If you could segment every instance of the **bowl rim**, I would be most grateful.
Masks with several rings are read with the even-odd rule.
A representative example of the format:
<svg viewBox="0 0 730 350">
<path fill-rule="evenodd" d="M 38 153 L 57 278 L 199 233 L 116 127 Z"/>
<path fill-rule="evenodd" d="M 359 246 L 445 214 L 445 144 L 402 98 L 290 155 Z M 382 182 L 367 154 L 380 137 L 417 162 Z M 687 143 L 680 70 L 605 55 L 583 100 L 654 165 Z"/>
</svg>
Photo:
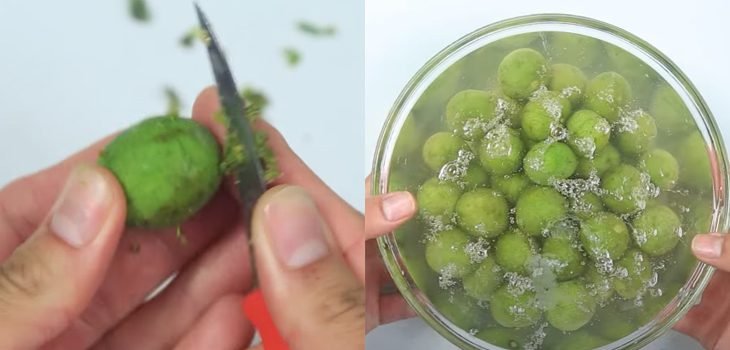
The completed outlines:
<svg viewBox="0 0 730 350">
<path fill-rule="evenodd" d="M 479 28 L 451 43 L 427 61 L 407 83 L 391 107 L 378 139 L 371 174 L 371 196 L 387 193 L 388 172 L 391 162 L 391 156 L 387 150 L 392 148 L 395 141 L 389 136 L 398 133 L 405 118 L 398 118 L 404 108 L 404 104 L 428 75 L 452 55 L 475 41 L 498 32 L 526 26 L 545 25 L 571 25 L 603 33 L 638 50 L 667 72 L 674 81 L 667 81 L 677 93 L 683 93 L 684 102 L 691 110 L 694 121 L 708 147 L 713 174 L 713 215 L 711 225 L 711 232 L 726 232 L 728 228 L 729 209 L 727 205 L 728 191 L 725 185 L 730 181 L 725 147 L 716 122 L 709 108 L 697 89 L 677 65 L 651 44 L 625 30 L 605 22 L 588 17 L 556 13 L 541 13 L 509 18 Z M 427 324 L 445 338 L 462 349 L 483 349 L 465 338 L 468 333 L 455 326 L 448 327 L 449 321 L 433 312 L 422 295 L 417 295 L 411 290 L 417 287 L 399 253 L 393 231 L 377 239 L 379 250 L 385 265 L 397 288 L 406 301 Z M 686 283 L 668 305 L 651 321 L 623 338 L 603 346 L 599 349 L 638 349 L 650 343 L 674 325 L 690 308 L 698 303 L 704 289 L 713 275 L 714 268 L 700 261 Z M 489 344 L 486 349 L 499 347 Z M 657 322 L 661 316 L 661 325 Z M 645 58 L 638 58 L 647 63 Z M 636 52 L 630 53 L 636 57 Z"/>
</svg>

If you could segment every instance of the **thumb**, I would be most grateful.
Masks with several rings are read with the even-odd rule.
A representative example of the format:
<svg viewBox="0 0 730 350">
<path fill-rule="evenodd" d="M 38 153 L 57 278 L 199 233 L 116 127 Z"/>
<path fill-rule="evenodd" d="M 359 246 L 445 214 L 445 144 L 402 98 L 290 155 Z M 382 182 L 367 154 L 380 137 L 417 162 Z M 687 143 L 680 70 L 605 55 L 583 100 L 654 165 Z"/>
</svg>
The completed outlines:
<svg viewBox="0 0 730 350">
<path fill-rule="evenodd" d="M 258 276 L 261 284 L 261 288 L 273 320 L 283 338 L 287 340 L 291 349 L 364 349 L 365 310 L 363 286 L 343 258 L 342 253 L 313 200 L 303 189 L 293 186 L 279 186 L 265 193 L 257 204 L 253 218 L 253 240 Z"/>
<path fill-rule="evenodd" d="M 707 234 L 698 234 L 693 238 L 691 247 L 693 252 L 698 259 L 706 263 L 726 272 L 730 272 L 730 242 L 725 234 L 715 233 L 711 233 Z"/>
<path fill-rule="evenodd" d="M 126 212 L 126 206 L 122 190 L 111 173 L 96 165 L 84 165 L 74 170 L 46 219 L 35 232 L 0 265 L 0 349 L 34 349 L 61 333 L 85 308 L 101 283 L 123 229 Z"/>
</svg>

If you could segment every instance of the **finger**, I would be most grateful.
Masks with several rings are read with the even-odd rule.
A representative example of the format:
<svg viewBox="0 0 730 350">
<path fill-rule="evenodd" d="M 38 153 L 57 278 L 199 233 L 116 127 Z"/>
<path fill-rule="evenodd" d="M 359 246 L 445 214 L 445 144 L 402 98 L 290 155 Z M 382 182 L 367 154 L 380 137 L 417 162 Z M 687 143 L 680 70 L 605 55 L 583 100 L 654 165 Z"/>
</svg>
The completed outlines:
<svg viewBox="0 0 730 350">
<path fill-rule="evenodd" d="M 416 211 L 416 202 L 411 193 L 404 191 L 402 192 L 395 192 L 377 196 L 370 196 L 366 197 L 365 215 L 365 239 L 371 239 L 392 231 L 412 217 Z"/>
<path fill-rule="evenodd" d="M 54 166 L 12 182 L 0 190 L 0 262 L 6 258 L 35 231 L 47 215 L 51 207 L 61 191 L 68 176 L 72 169 L 82 163 L 91 163 L 95 162 L 101 150 L 112 139 L 113 135 L 105 138 Z"/>
<path fill-rule="evenodd" d="M 364 296 L 363 285 L 343 260 L 330 231 L 311 197 L 301 188 L 294 186 L 279 186 L 264 194 L 257 204 L 253 216 L 253 239 L 258 274 L 269 311 L 280 333 L 293 349 L 337 349 L 362 348 L 364 344 Z"/>
<path fill-rule="evenodd" d="M 698 259 L 723 271 L 730 272 L 730 240 L 726 239 L 726 235 L 718 233 L 711 233 L 707 234 L 699 234 L 694 237 L 692 241 L 692 250 Z"/>
<path fill-rule="evenodd" d="M 183 270 L 167 289 L 153 299 L 136 310 L 99 342 L 94 348 L 107 350 L 120 349 L 169 349 L 175 344 L 213 302 L 226 295 L 233 293 L 242 293 L 249 289 L 251 281 L 249 256 L 247 248 L 248 244 L 243 223 L 239 223 L 231 232 L 225 235 Z M 239 300 L 235 310 L 242 314 Z M 239 333 L 246 330 L 240 328 Z"/>
<path fill-rule="evenodd" d="M 289 184 L 305 188 L 315 201 L 326 223 L 331 229 L 346 259 L 361 281 L 364 281 L 365 272 L 364 259 L 364 220 L 363 216 L 343 200 L 315 175 L 290 148 L 280 133 L 268 123 L 261 121 L 256 124 L 257 128 L 266 132 L 268 136 L 268 142 L 274 153 L 277 160 L 281 174 L 272 185 Z M 224 140 L 225 130 L 222 125 L 214 120 L 213 116 L 221 108 L 216 87 L 210 87 L 202 91 L 193 105 L 193 118 L 203 124 L 210 127 L 221 142 Z"/>
<path fill-rule="evenodd" d="M 61 332 L 87 305 L 101 283 L 124 227 L 126 208 L 123 191 L 111 173 L 101 167 L 90 165 L 77 168 L 70 177 L 51 213 L 34 234 L 19 247 L 0 267 L 0 349 L 24 349 L 36 348 Z"/>
<path fill-rule="evenodd" d="M 241 311 L 240 305 L 243 295 L 237 294 L 231 294 L 222 297 L 212 305 L 183 337 L 181 341 L 173 348 L 176 350 L 197 350 L 202 349 L 233 350 L 242 349 L 250 342 L 253 335 L 253 330 L 250 324 Z"/>
</svg>

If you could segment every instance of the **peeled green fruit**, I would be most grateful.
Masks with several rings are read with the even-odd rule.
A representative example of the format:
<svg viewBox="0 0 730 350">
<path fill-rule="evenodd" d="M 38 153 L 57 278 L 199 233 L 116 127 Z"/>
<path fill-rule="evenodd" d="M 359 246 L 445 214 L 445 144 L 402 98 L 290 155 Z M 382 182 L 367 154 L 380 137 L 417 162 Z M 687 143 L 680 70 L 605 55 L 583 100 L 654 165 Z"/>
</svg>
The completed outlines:
<svg viewBox="0 0 730 350">
<path fill-rule="evenodd" d="M 136 227 L 157 228 L 179 225 L 199 210 L 212 196 L 218 188 L 222 175 L 220 168 L 221 158 L 220 150 L 215 138 L 208 129 L 190 119 L 164 116 L 147 119 L 121 133 L 101 152 L 98 162 L 114 174 L 123 187 L 127 202 L 127 225 Z"/>
</svg>

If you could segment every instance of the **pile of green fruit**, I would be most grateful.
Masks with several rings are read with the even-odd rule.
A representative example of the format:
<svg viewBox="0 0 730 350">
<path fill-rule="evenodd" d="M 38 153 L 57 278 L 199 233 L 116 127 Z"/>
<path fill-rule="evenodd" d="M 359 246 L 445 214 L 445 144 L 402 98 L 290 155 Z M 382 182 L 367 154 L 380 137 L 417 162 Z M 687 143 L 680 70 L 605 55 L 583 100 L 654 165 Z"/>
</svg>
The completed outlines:
<svg viewBox="0 0 730 350">
<path fill-rule="evenodd" d="M 566 33 L 544 33 L 521 39 L 521 48 L 505 50 L 501 42 L 490 44 L 503 52 L 489 83 L 436 88 L 450 97 L 441 108 L 421 98 L 403 126 L 397 142 L 389 189 L 406 189 L 416 192 L 420 216 L 395 233 L 411 276 L 427 294 L 435 308 L 451 322 L 490 343 L 507 348 L 589 349 L 617 340 L 650 321 L 678 292 L 696 262 L 687 247 L 693 233 L 709 229 L 712 178 L 705 144 L 683 102 L 672 88 L 650 74 L 636 73 L 636 69 L 650 69 L 621 48 L 587 37 Z M 459 67 L 459 75 L 466 78 L 475 65 L 467 56 Z"/>
</svg>

